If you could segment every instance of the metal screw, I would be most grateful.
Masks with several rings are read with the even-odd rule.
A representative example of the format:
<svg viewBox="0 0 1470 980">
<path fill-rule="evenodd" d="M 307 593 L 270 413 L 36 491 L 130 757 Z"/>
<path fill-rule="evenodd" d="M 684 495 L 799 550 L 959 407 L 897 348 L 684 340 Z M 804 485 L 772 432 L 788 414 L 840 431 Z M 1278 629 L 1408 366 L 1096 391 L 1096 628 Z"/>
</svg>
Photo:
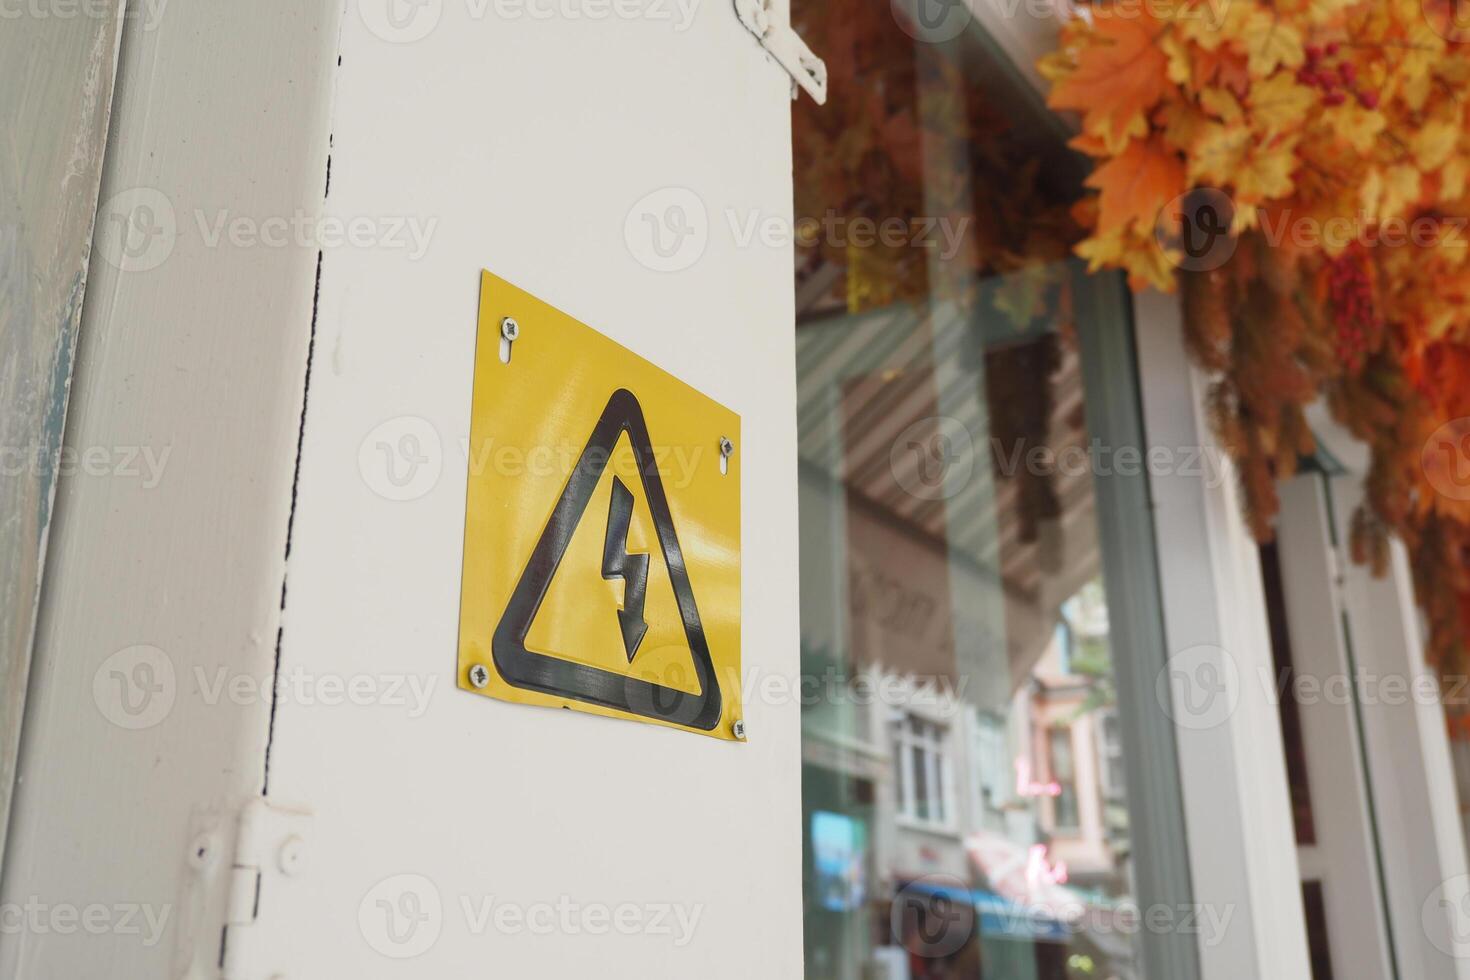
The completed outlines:
<svg viewBox="0 0 1470 980">
<path fill-rule="evenodd" d="M 304 865 L 305 859 L 305 844 L 301 837 L 292 834 L 282 845 L 278 854 L 278 865 L 282 873 L 288 876 L 292 876 L 298 873 Z"/>
<path fill-rule="evenodd" d="M 487 686 L 489 681 L 489 674 L 487 668 L 481 664 L 476 664 L 470 668 L 468 676 L 472 685 L 476 688 L 483 688 Z"/>
<path fill-rule="evenodd" d="M 191 845 L 189 856 L 189 864 L 197 870 L 203 870 L 212 864 L 214 852 L 214 839 L 210 834 L 204 833 L 196 837 Z"/>
<path fill-rule="evenodd" d="M 732 733 L 737 740 L 746 741 L 746 729 L 743 719 L 736 719 L 732 726 Z"/>
<path fill-rule="evenodd" d="M 721 456 L 728 458 L 734 453 L 734 446 L 732 441 L 726 437 L 721 437 L 719 445 Z"/>
<path fill-rule="evenodd" d="M 512 317 L 504 317 L 501 322 L 501 333 L 505 340 L 513 342 L 519 337 L 519 325 L 516 319 Z"/>
</svg>

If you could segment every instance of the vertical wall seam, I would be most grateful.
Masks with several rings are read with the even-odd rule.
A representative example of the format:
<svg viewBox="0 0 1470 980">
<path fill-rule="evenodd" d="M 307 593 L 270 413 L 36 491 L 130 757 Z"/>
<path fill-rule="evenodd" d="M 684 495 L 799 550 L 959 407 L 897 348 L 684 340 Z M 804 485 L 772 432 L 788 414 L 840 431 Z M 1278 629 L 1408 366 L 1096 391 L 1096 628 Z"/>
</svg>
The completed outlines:
<svg viewBox="0 0 1470 980">
<path fill-rule="evenodd" d="M 270 710 L 264 760 L 262 795 L 268 795 L 271 755 L 274 744 L 276 714 L 279 700 L 279 687 L 288 579 L 288 569 L 297 507 L 300 476 L 316 339 L 322 269 L 324 252 L 319 249 L 317 258 L 310 329 L 303 387 L 303 397 L 300 415 L 284 553 L 280 599 L 280 611 L 274 653 Z"/>
<path fill-rule="evenodd" d="M 325 250 L 318 249 L 306 363 L 302 387 L 302 398 L 281 575 L 280 604 L 272 673 L 271 701 L 264 755 L 261 795 L 269 795 L 271 762 L 275 741 L 281 674 L 290 560 L 297 508 L 307 417 L 314 364 Z M 332 124 L 335 105 L 336 85 L 342 62 L 342 31 L 348 12 L 348 0 L 342 0 L 339 11 L 336 60 L 337 72 L 333 74 L 331 101 L 328 110 L 328 138 L 323 191 L 323 209 L 330 193 L 332 156 L 335 128 Z"/>
</svg>

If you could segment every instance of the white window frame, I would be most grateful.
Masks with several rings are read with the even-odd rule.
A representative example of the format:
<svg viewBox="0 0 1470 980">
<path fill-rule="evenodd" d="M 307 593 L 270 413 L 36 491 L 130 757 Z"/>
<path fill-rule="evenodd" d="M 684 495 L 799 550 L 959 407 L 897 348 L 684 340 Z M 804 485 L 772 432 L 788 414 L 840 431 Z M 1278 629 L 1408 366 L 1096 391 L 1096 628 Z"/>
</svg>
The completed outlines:
<svg viewBox="0 0 1470 980">
<path fill-rule="evenodd" d="M 1195 672 L 1207 668 L 1226 682 L 1233 707 L 1213 725 L 1176 724 L 1179 769 L 1183 792 L 1194 902 L 1215 914 L 1231 914 L 1224 935 L 1199 942 L 1201 974 L 1207 980 L 1247 976 L 1289 980 L 1311 980 L 1307 935 L 1278 708 L 1266 688 L 1253 680 L 1272 673 L 1269 633 L 1257 547 L 1243 520 L 1235 473 L 1210 427 L 1207 400 L 1209 381 L 1189 360 L 1184 346 L 1182 314 L 1177 297 L 1152 292 L 1136 295 L 1133 306 L 1148 446 L 1193 453 L 1210 465 L 1155 470 L 1150 473 L 1165 631 L 1171 660 Z M 1175 704 L 1160 704 L 1177 719 L 1182 715 Z"/>
<path fill-rule="evenodd" d="M 1061 803 L 1064 793 L 1048 798 L 1048 803 L 1052 819 L 1052 832 L 1059 837 L 1073 839 L 1083 836 L 1084 825 L 1078 768 L 1078 734 L 1073 724 L 1064 722 L 1047 725 L 1044 731 L 1048 778 L 1064 790 L 1070 785 L 1074 820 L 1065 824 L 1061 819 Z M 1060 734 L 1065 736 L 1071 771 L 1065 781 L 1056 770 L 1056 740 Z"/>
<path fill-rule="evenodd" d="M 1096 713 L 1097 748 L 1099 781 L 1106 801 L 1112 802 L 1121 801 L 1125 796 L 1124 752 L 1121 740 L 1120 720 L 1115 708 L 1108 708 Z M 1115 775 L 1112 771 L 1114 765 L 1119 766 L 1119 772 Z"/>
<path fill-rule="evenodd" d="M 893 727 L 893 754 L 896 761 L 895 806 L 897 818 L 910 826 L 947 831 L 957 826 L 955 807 L 953 752 L 950 744 L 955 734 L 953 727 L 945 722 L 933 720 L 919 713 L 906 712 Z M 926 796 L 930 802 L 930 815 L 921 815 L 915 790 L 916 784 L 913 755 L 916 749 L 924 758 Z M 938 818 L 933 817 L 936 802 L 939 810 Z"/>
</svg>

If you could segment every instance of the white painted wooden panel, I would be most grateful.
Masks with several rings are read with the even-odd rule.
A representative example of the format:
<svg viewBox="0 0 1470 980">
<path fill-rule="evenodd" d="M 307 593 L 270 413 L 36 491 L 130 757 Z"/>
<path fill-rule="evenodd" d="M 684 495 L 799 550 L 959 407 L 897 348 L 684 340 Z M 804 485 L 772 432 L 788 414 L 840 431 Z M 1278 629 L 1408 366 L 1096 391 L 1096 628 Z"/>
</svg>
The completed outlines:
<svg viewBox="0 0 1470 980">
<path fill-rule="evenodd" d="M 1271 675 L 1271 651 L 1256 547 L 1241 519 L 1234 472 L 1209 428 L 1205 405 L 1207 380 L 1189 363 L 1184 348 L 1177 298 L 1148 292 L 1135 298 L 1144 419 L 1150 445 L 1203 452 L 1211 465 L 1152 476 L 1166 629 L 1172 673 L 1160 696 L 1177 721 L 1179 760 L 1189 838 L 1194 900 L 1231 919 L 1222 941 L 1200 946 L 1204 980 L 1233 980 L 1244 976 L 1304 980 L 1310 976 L 1302 901 L 1279 721 L 1271 690 L 1259 681 Z"/>
<path fill-rule="evenodd" d="M 4 845 L 41 580 L 60 458 L 61 444 L 111 103 L 122 17 L 122 0 L 76 7 L 73 16 L 58 16 L 59 5 L 43 3 L 7 8 L 0 33 L 0 66 L 5 67 L 0 92 L 0 852 Z"/>
<path fill-rule="evenodd" d="M 1363 694 L 1361 708 L 1368 768 L 1377 810 L 1381 863 L 1399 976 L 1438 980 L 1462 980 L 1470 975 L 1470 943 L 1466 943 L 1470 886 L 1445 718 L 1432 670 L 1425 661 L 1419 610 L 1415 604 L 1407 552 L 1397 540 L 1391 546 L 1388 573 L 1380 579 L 1364 566 L 1348 563 L 1343 566 L 1344 607 Z M 1339 527 L 1347 527 L 1354 511 L 1364 501 L 1360 476 L 1350 475 L 1331 478 L 1332 498 Z"/>
<path fill-rule="evenodd" d="M 311 805 L 316 818 L 296 911 L 300 932 L 287 937 L 300 976 L 800 977 L 802 968 L 799 704 L 747 692 L 748 745 L 730 744 L 650 726 L 489 701 L 454 689 L 471 384 L 480 268 L 486 267 L 589 323 L 742 415 L 745 674 L 794 678 L 799 666 L 792 258 L 787 247 L 738 242 L 750 219 L 791 220 L 790 81 L 738 22 L 731 3 L 701 3 L 683 30 L 677 4 L 644 5 L 674 18 L 532 19 L 450 2 L 422 7 L 424 19 L 396 29 L 349 3 L 337 83 L 330 216 L 379 223 L 399 217 L 431 231 L 421 256 L 387 243 L 326 252 L 288 579 L 281 671 L 314 677 L 365 678 L 385 696 L 365 705 L 280 702 L 270 752 L 270 795 Z M 703 230 L 666 264 L 701 256 L 680 271 L 653 271 L 643 215 L 673 218 L 673 204 Z M 429 693 L 423 710 L 387 695 L 397 678 Z M 625 936 L 598 917 L 624 909 Z M 551 906 L 555 922 L 513 924 Z M 413 481 L 402 448 L 423 461 Z"/>
<path fill-rule="evenodd" d="M 1305 694 L 1297 699 L 1316 839 L 1311 849 L 1318 867 L 1303 870 L 1304 879 L 1322 881 L 1332 973 L 1343 980 L 1375 980 L 1392 975 L 1391 946 L 1377 861 L 1377 839 L 1356 707 L 1344 694 L 1343 683 L 1354 675 L 1344 633 L 1335 548 L 1322 475 L 1310 473 L 1280 484 L 1281 504 L 1277 539 L 1292 662 Z"/>
<path fill-rule="evenodd" d="M 90 271 L 66 445 L 138 450 L 128 470 L 76 471 L 61 478 L 42 606 L 3 893 L 6 927 L 0 930 L 0 977 L 34 979 L 204 977 L 217 961 L 233 811 L 262 788 L 271 680 L 316 268 L 316 247 L 235 244 L 206 234 L 220 212 L 253 224 L 320 210 L 326 171 L 328 103 L 341 8 L 332 0 L 160 3 L 127 20 L 101 198 L 104 204 Z M 214 831 L 200 871 L 190 866 L 190 841 L 206 827 Z M 135 231 L 123 249 L 115 218 Z"/>
</svg>

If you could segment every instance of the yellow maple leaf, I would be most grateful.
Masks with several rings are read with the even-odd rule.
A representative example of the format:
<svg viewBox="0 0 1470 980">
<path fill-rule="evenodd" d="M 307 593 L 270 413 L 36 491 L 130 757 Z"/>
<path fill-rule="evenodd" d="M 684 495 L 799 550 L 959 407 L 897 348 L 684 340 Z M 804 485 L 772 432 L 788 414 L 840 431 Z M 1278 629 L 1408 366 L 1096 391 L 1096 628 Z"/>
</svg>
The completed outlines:
<svg viewBox="0 0 1470 980">
<path fill-rule="evenodd" d="M 1380 134 L 1387 125 L 1387 118 L 1381 111 L 1368 109 L 1354 102 L 1350 102 L 1341 106 L 1330 108 L 1322 114 L 1322 119 L 1338 137 L 1344 140 L 1359 153 L 1367 153 L 1372 150 Z"/>
<path fill-rule="evenodd" d="M 1463 157 L 1455 157 L 1445 164 L 1441 173 L 1439 201 L 1444 202 L 1459 201 L 1465 194 L 1466 190 L 1467 178 L 1470 174 L 1470 161 Z"/>
<path fill-rule="evenodd" d="M 1228 91 L 1222 88 L 1210 87 L 1201 92 L 1199 100 L 1201 107 L 1226 123 L 1239 123 L 1243 117 L 1243 111 L 1237 99 Z"/>
<path fill-rule="evenodd" d="M 1242 37 L 1255 5 L 1237 0 L 1213 0 L 1207 6 L 1210 16 L 1193 18 L 1179 21 L 1176 26 L 1184 36 L 1207 51 L 1213 52 L 1228 40 Z"/>
<path fill-rule="evenodd" d="M 1159 45 L 1167 58 L 1167 78 L 1176 85 L 1187 87 L 1193 83 L 1195 56 L 1187 40 L 1178 32 L 1168 32 L 1160 38 Z"/>
<path fill-rule="evenodd" d="M 1248 57 L 1248 71 L 1253 77 L 1265 78 L 1282 66 L 1296 68 L 1302 65 L 1305 58 L 1302 36 L 1297 28 L 1282 21 L 1275 12 L 1259 8 L 1252 11 L 1245 23 L 1240 37 Z"/>
<path fill-rule="evenodd" d="M 1231 183 L 1236 172 L 1250 147 L 1253 137 L 1249 130 L 1241 125 L 1206 123 L 1199 127 L 1199 136 L 1190 148 L 1188 164 L 1188 176 L 1191 183 L 1221 185 Z"/>
<path fill-rule="evenodd" d="M 1238 210 L 1245 204 L 1253 205 L 1264 201 L 1281 198 L 1291 193 L 1294 186 L 1293 175 L 1298 163 L 1295 153 L 1295 139 L 1278 141 L 1275 145 L 1256 148 L 1249 155 L 1246 163 L 1237 171 L 1234 182 L 1238 199 Z"/>
<path fill-rule="evenodd" d="M 1316 102 L 1316 95 L 1313 90 L 1297 83 L 1290 73 L 1280 72 L 1253 86 L 1248 97 L 1253 124 L 1268 136 L 1299 126 L 1305 119 L 1309 110 Z"/>
<path fill-rule="evenodd" d="M 1358 0 L 1277 0 L 1276 7 L 1279 11 L 1298 17 L 1311 24 L 1322 24 L 1333 20 L 1344 10 L 1358 2 Z"/>
<path fill-rule="evenodd" d="M 1421 175 L 1413 165 L 1402 164 L 1392 167 L 1385 173 L 1378 212 L 1380 220 L 1404 216 L 1410 205 L 1417 202 L 1421 192 Z"/>
<path fill-rule="evenodd" d="M 1176 286 L 1175 271 L 1182 256 L 1167 254 L 1152 236 L 1146 243 L 1139 243 L 1130 249 L 1125 264 L 1130 287 L 1137 292 L 1150 287 L 1163 292 L 1173 292 Z"/>
<path fill-rule="evenodd" d="M 1109 233 L 1090 235 L 1075 246 L 1074 252 L 1078 257 L 1088 260 L 1088 273 L 1095 273 L 1102 269 L 1121 266 L 1124 257 L 1125 247 L 1121 230 L 1115 230 Z"/>
<path fill-rule="evenodd" d="M 1434 121 L 1423 126 L 1410 140 L 1410 147 L 1414 155 L 1415 162 L 1421 170 L 1428 171 L 1438 169 L 1446 163 L 1457 148 L 1461 127 L 1455 123 L 1446 121 Z"/>
<path fill-rule="evenodd" d="M 1409 108 L 1416 112 L 1422 111 L 1427 102 L 1432 90 L 1434 79 L 1427 71 L 1421 73 L 1398 77 L 1398 95 Z"/>
<path fill-rule="evenodd" d="M 1364 218 L 1370 222 L 1378 221 L 1380 202 L 1383 194 L 1384 180 L 1382 172 L 1376 167 L 1368 172 L 1361 184 L 1359 194 Z"/>
<path fill-rule="evenodd" d="M 1173 292 L 1175 288 L 1175 271 L 1183 255 L 1166 252 L 1151 232 L 1146 236 L 1121 229 L 1110 233 L 1093 235 L 1079 243 L 1074 249 L 1074 253 L 1088 262 L 1089 271 L 1094 273 L 1105 268 L 1121 268 L 1127 272 L 1130 287 L 1137 292 L 1150 287 L 1165 292 Z"/>
</svg>

